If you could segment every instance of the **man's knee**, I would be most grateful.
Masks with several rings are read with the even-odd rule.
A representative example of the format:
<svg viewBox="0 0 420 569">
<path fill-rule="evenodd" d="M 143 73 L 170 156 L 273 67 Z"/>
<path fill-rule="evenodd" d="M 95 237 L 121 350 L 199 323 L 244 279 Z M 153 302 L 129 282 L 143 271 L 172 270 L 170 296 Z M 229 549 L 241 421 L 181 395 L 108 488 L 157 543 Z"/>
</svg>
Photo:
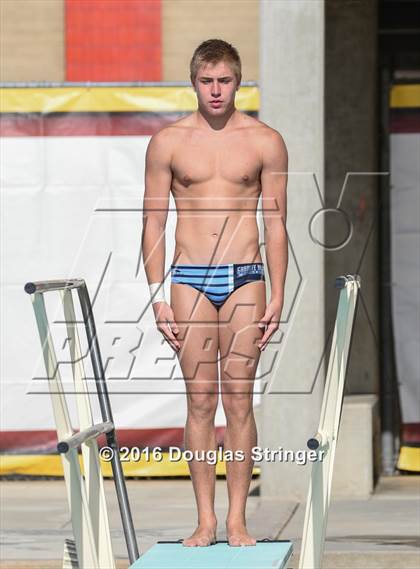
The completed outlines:
<svg viewBox="0 0 420 569">
<path fill-rule="evenodd" d="M 240 392 L 236 392 L 222 393 L 222 401 L 225 414 L 227 419 L 238 420 L 245 420 L 253 412 L 252 399 L 252 393 Z"/>
<path fill-rule="evenodd" d="M 213 393 L 192 393 L 188 394 L 188 411 L 189 415 L 196 419 L 204 420 L 208 420 L 213 419 L 216 413 L 218 402 L 218 393 L 217 392 Z"/>
</svg>

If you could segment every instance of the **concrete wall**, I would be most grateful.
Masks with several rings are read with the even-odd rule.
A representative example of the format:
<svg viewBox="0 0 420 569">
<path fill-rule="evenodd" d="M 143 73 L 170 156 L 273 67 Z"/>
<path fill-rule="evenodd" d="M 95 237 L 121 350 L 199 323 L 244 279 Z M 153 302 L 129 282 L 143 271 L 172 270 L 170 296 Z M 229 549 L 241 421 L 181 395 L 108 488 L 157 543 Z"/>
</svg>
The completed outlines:
<svg viewBox="0 0 420 569">
<path fill-rule="evenodd" d="M 259 80 L 259 63 L 258 59 L 259 47 L 259 0 L 213 0 L 209 2 L 198 2 L 194 0 L 162 0 L 162 67 L 163 71 L 162 80 L 167 81 L 180 80 L 189 81 L 189 64 L 193 51 L 202 41 L 212 38 L 220 38 L 232 43 L 239 51 L 243 66 L 243 80 Z"/>
<path fill-rule="evenodd" d="M 209 2 L 190 0 L 161 0 L 162 81 L 189 81 L 189 63 L 193 52 L 199 43 L 212 37 L 218 37 L 230 42 L 237 47 L 243 61 L 243 80 L 259 80 L 259 0 L 213 0 Z M 0 53 L 0 81 L 65 81 L 65 5 L 64 0 L 0 0 L 0 24 L 1 28 Z"/>
<path fill-rule="evenodd" d="M 332 485 L 332 500 L 338 497 L 355 498 L 368 498 L 372 493 L 380 472 L 380 455 L 379 451 L 380 436 L 379 405 L 377 395 L 346 395 L 343 401 L 342 414 L 339 434 L 337 443 Z"/>
<path fill-rule="evenodd" d="M 284 0 L 280 2 L 261 0 L 260 56 L 261 119 L 283 135 L 289 152 L 288 212 L 289 260 L 285 302 L 280 330 L 276 335 L 277 342 L 263 352 L 261 365 L 263 373 L 269 374 L 270 381 L 262 398 L 261 430 L 258 444 L 265 448 L 295 450 L 305 448 L 308 437 L 315 433 L 318 424 L 325 373 L 323 355 L 325 345 L 324 330 L 324 251 L 311 237 L 309 225 L 312 214 L 320 208 L 319 188 L 322 197 L 324 185 L 324 2 Z M 307 495 L 309 468 L 294 463 L 262 462 L 262 495 L 302 499 Z M 323 219 L 317 226 L 323 234 Z"/>
<path fill-rule="evenodd" d="M 65 80 L 64 4 L 62 0 L 1 0 L 0 5 L 0 81 L 61 81 Z"/>
<path fill-rule="evenodd" d="M 379 393 L 379 337 L 378 306 L 379 284 L 378 223 L 379 214 L 377 193 L 379 178 L 374 172 L 378 171 L 377 148 L 378 143 L 377 108 L 377 69 L 376 65 L 377 27 L 377 0 L 366 0 L 362 2 L 338 2 L 334 0 L 326 0 L 325 137 L 325 184 L 326 206 L 335 209 L 347 172 L 356 172 L 348 178 L 341 205 L 353 227 L 353 234 L 348 244 L 335 251 L 326 251 L 325 262 L 326 302 L 325 311 L 326 333 L 328 333 L 335 317 L 336 297 L 333 287 L 335 275 L 357 272 L 361 275 L 361 295 L 352 344 L 352 349 L 347 378 L 347 393 L 362 394 Z M 325 218 L 325 240 L 327 244 L 339 243 L 340 235 L 344 238 L 346 234 L 345 219 L 331 211 Z"/>
<path fill-rule="evenodd" d="M 331 334 L 336 315 L 339 291 L 334 288 L 335 276 L 357 272 L 361 276 L 362 286 L 352 343 L 345 392 L 352 394 L 377 394 L 379 381 L 378 270 L 378 238 L 376 84 L 376 0 L 361 2 L 314 1 L 302 2 L 261 0 L 261 46 L 260 79 L 262 102 L 261 119 L 282 133 L 289 149 L 288 228 L 290 244 L 285 306 L 276 345 L 271 348 L 279 355 L 276 361 L 268 348 L 263 355 L 262 365 L 271 375 L 271 382 L 262 399 L 259 445 L 273 449 L 281 446 L 285 449 L 305 448 L 307 438 L 317 429 Z M 262 462 L 262 495 L 306 498 L 309 468 L 285 463 L 273 464 Z M 335 478 L 335 488 L 349 488 L 348 469 L 338 469 Z M 343 440 L 353 431 L 346 422 L 343 426 Z M 370 437 L 365 445 L 379 445 L 378 437 Z M 369 464 L 373 481 L 374 459 Z M 378 448 L 373 448 L 372 455 L 376 457 Z"/>
</svg>

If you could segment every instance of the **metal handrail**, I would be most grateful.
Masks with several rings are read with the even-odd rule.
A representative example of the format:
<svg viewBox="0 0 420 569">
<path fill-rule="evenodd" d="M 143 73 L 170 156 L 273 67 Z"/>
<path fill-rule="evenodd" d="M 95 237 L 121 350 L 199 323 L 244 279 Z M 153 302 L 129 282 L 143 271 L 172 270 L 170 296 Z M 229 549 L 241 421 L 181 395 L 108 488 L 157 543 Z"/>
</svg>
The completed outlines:
<svg viewBox="0 0 420 569">
<path fill-rule="evenodd" d="M 43 281 L 31 282 L 26 283 L 24 289 L 28 294 L 41 293 L 52 291 L 58 291 L 60 290 L 77 288 L 85 285 L 85 281 L 82 279 L 70 279 L 68 280 L 47 280 Z"/>
<path fill-rule="evenodd" d="M 72 279 L 62 280 L 49 280 L 25 283 L 24 290 L 29 294 L 41 294 L 48 292 L 69 289 L 76 289 L 78 294 L 84 321 L 90 355 L 103 424 L 112 424 L 112 429 L 105 431 L 107 444 L 112 450 L 111 457 L 111 463 L 118 502 L 130 562 L 134 563 L 139 557 L 139 553 L 124 475 L 121 462 L 118 442 L 116 434 L 109 396 L 106 384 L 103 364 L 93 315 L 93 311 L 85 279 Z"/>
<path fill-rule="evenodd" d="M 102 434 L 107 433 L 114 429 L 114 424 L 110 422 L 105 423 L 101 423 L 95 424 L 90 427 L 72 435 L 72 436 L 66 439 L 59 441 L 57 445 L 57 449 L 60 454 L 65 454 L 71 449 L 79 447 L 80 445 L 98 437 Z"/>
</svg>

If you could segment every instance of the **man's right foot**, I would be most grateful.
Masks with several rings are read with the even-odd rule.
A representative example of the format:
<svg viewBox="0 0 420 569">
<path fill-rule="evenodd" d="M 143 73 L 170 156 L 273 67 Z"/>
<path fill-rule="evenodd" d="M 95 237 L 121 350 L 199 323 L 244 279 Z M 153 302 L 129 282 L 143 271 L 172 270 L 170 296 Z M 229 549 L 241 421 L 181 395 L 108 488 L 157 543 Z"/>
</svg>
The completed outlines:
<svg viewBox="0 0 420 569">
<path fill-rule="evenodd" d="M 193 534 L 189 537 L 183 540 L 182 545 L 189 547 L 193 547 L 200 546 L 200 547 L 212 545 L 212 544 L 216 543 L 216 526 L 207 526 L 199 525 Z"/>
</svg>

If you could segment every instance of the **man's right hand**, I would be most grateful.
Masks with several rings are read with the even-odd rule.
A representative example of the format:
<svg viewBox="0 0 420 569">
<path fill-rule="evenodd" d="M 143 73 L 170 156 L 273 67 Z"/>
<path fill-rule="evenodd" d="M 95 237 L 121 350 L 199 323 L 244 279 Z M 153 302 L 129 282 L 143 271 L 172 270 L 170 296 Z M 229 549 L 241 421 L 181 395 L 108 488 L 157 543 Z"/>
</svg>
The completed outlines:
<svg viewBox="0 0 420 569">
<path fill-rule="evenodd" d="M 158 329 L 163 335 L 167 341 L 175 351 L 179 351 L 180 347 L 180 344 L 176 337 L 179 332 L 178 326 L 175 321 L 173 312 L 169 304 L 163 301 L 161 302 L 156 302 L 152 304 L 155 315 L 156 324 Z"/>
</svg>

